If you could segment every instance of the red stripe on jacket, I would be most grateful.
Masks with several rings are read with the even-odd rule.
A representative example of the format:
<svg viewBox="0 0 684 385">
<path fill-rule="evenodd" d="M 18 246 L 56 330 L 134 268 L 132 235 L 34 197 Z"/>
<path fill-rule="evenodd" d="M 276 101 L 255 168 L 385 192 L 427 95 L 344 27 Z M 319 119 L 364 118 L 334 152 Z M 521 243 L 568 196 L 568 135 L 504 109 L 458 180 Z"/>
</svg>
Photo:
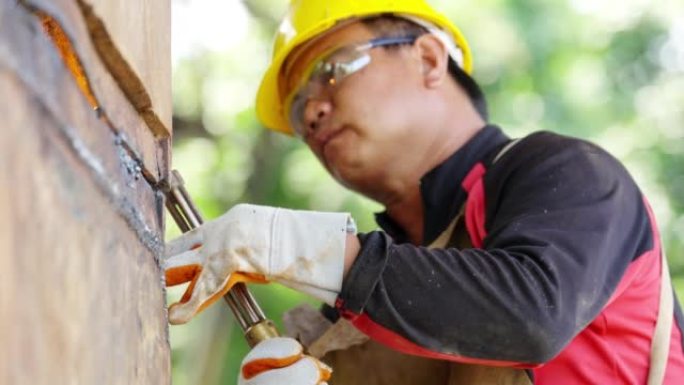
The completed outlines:
<svg viewBox="0 0 684 385">
<path fill-rule="evenodd" d="M 655 326 L 659 303 L 661 264 L 661 249 L 659 232 L 651 208 L 644 199 L 649 215 L 653 239 L 653 248 L 637 258 L 631 263 L 610 299 L 597 318 L 578 334 L 560 354 L 550 361 L 533 370 L 535 383 L 540 385 L 611 384 L 646 384 L 650 363 L 651 341 Z M 462 185 L 468 194 L 465 212 L 465 222 L 473 246 L 481 248 L 485 237 L 486 206 L 483 177 L 487 169 L 479 162 L 468 174 Z M 677 324 L 673 322 L 670 345 L 670 351 L 664 385 L 684 384 L 684 358 L 681 333 Z"/>
<path fill-rule="evenodd" d="M 461 356 L 455 353 L 451 354 L 436 352 L 416 344 L 375 322 L 365 314 L 356 314 L 343 309 L 344 304 L 339 299 L 336 308 L 340 309 L 341 315 L 348 320 L 360 331 L 376 341 L 397 351 L 408 354 L 447 361 L 493 366 L 501 366 L 525 369 L 535 367 L 539 365 L 497 360 L 480 359 Z"/>
<path fill-rule="evenodd" d="M 494 366 L 505 366 L 533 369 L 535 384 L 569 385 L 574 384 L 645 384 L 650 361 L 651 337 L 653 333 L 659 302 L 661 264 L 659 234 L 649 206 L 644 202 L 648 209 L 653 239 L 653 247 L 631 262 L 614 292 L 598 316 L 587 326 L 555 357 L 544 364 L 533 364 L 483 359 L 460 356 L 456 353 L 437 352 L 416 344 L 375 322 L 366 313 L 356 314 L 345 309 L 341 300 L 336 305 L 342 316 L 350 320 L 358 329 L 378 342 L 403 353 L 443 360 Z M 461 185 L 468 194 L 465 210 L 465 224 L 473 246 L 482 249 L 486 236 L 486 204 L 483 178 L 486 172 L 485 166 L 479 162 L 468 174 Z M 681 331 L 675 321 L 672 328 L 669 357 L 664 385 L 682 384 L 684 377 L 684 357 L 681 340 Z"/>
</svg>

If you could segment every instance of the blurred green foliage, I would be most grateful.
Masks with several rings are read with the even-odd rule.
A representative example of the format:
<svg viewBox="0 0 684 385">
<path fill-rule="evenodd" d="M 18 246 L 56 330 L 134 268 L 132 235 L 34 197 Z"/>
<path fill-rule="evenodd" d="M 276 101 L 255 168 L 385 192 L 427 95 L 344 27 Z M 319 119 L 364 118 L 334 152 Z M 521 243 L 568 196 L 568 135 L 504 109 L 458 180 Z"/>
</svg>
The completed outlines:
<svg viewBox="0 0 684 385">
<path fill-rule="evenodd" d="M 651 201 L 661 227 L 679 297 L 684 299 L 684 20 L 684 4 L 676 0 L 660 0 L 657 8 L 649 0 L 571 0 L 550 2 L 539 0 L 497 0 L 463 1 L 444 0 L 431 2 L 458 23 L 470 41 L 475 57 L 475 75 L 488 97 L 492 121 L 514 137 L 542 129 L 585 138 L 601 145 L 625 163 Z M 350 211 L 357 220 L 361 231 L 376 229 L 372 213 L 381 210 L 380 205 L 346 191 L 332 180 L 300 141 L 264 130 L 255 118 L 253 101 L 260 78 L 268 63 L 272 38 L 287 0 L 173 0 L 174 167 L 181 171 L 193 196 L 207 219 L 217 216 L 239 201 L 304 209 Z M 248 349 L 226 306 L 213 306 L 187 325 L 170 327 L 173 352 L 173 379 L 175 384 L 234 384 L 240 361 Z M 310 300 L 284 287 L 252 287 L 267 314 L 280 324 L 281 313 L 297 304 Z M 178 300 L 183 289 L 169 289 L 169 301 Z M 169 238 L 179 233 L 168 217 Z"/>
</svg>

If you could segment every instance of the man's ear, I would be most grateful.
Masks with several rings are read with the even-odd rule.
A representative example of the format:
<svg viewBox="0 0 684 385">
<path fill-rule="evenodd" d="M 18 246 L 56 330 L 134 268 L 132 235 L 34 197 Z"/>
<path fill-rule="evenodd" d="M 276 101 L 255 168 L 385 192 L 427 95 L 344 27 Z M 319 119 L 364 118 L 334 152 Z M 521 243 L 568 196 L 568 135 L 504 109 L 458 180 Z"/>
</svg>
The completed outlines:
<svg viewBox="0 0 684 385">
<path fill-rule="evenodd" d="M 445 46 L 440 39 L 431 34 L 425 34 L 418 37 L 414 44 L 420 57 L 422 73 L 425 86 L 429 88 L 433 88 L 441 84 L 448 76 L 448 52 Z"/>
</svg>

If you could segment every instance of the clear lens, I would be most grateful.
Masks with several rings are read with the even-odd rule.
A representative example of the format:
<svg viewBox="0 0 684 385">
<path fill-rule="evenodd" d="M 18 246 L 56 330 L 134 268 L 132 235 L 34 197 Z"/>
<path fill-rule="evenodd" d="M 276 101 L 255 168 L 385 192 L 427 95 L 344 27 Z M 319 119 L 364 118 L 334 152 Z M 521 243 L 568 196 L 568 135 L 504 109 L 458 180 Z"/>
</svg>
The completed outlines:
<svg viewBox="0 0 684 385">
<path fill-rule="evenodd" d="M 301 79 L 305 79 L 292 95 L 289 102 L 289 116 L 288 116 L 291 126 L 298 135 L 304 136 L 305 132 L 304 121 L 304 115 L 307 102 L 313 98 L 317 97 L 330 88 L 335 86 L 346 77 L 358 71 L 370 63 L 371 59 L 367 51 L 368 45 L 359 46 L 345 47 L 335 50 L 329 54 L 324 56 L 313 64 Z"/>
<path fill-rule="evenodd" d="M 289 112 L 288 117 L 291 126 L 297 135 L 304 137 L 306 132 L 304 120 L 305 110 L 309 100 L 320 96 L 324 92 L 335 86 L 346 77 L 358 71 L 368 65 L 371 60 L 368 50 L 376 47 L 407 44 L 412 44 L 418 36 L 405 36 L 401 37 L 383 37 L 374 39 L 362 44 L 353 45 L 335 49 L 324 55 L 318 60 L 313 63 L 305 73 L 300 84 L 285 101 L 285 110 Z"/>
</svg>

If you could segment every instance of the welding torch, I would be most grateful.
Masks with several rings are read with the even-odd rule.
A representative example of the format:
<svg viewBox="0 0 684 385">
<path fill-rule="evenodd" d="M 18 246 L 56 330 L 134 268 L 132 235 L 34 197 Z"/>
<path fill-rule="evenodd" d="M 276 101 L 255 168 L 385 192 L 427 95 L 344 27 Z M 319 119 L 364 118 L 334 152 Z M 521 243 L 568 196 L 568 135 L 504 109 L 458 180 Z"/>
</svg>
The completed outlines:
<svg viewBox="0 0 684 385">
<path fill-rule="evenodd" d="M 224 295 L 224 299 L 232 311 L 241 328 L 249 346 L 253 347 L 260 342 L 267 339 L 280 336 L 273 322 L 267 318 L 244 283 L 237 283 Z M 166 198 L 166 206 L 174 220 L 182 232 L 187 232 L 200 226 L 203 222 L 202 216 L 190 198 L 184 186 L 184 182 L 178 170 L 172 170 L 168 178 L 161 181 L 161 186 Z"/>
</svg>

